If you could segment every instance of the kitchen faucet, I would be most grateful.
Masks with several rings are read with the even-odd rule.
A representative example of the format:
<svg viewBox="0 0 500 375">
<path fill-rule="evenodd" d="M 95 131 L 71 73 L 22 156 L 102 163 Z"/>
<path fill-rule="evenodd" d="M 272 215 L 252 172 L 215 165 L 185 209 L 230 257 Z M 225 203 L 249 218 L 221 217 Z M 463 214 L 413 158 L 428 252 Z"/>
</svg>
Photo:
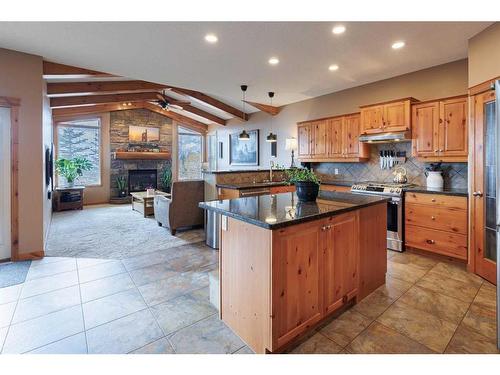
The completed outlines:
<svg viewBox="0 0 500 375">
<path fill-rule="evenodd" d="M 273 167 L 275 166 L 274 161 L 270 161 L 269 179 L 270 182 L 273 182 Z"/>
</svg>

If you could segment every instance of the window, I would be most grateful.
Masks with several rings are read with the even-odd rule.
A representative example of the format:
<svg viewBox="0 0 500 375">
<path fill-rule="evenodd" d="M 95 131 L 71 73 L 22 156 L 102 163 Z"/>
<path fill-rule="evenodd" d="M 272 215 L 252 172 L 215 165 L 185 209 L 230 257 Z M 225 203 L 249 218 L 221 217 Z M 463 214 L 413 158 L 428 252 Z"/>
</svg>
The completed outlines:
<svg viewBox="0 0 500 375">
<path fill-rule="evenodd" d="M 203 156 L 203 143 L 201 134 L 185 128 L 179 127 L 178 130 L 178 178 L 181 180 L 198 179 L 202 179 L 201 171 Z"/>
<path fill-rule="evenodd" d="M 86 186 L 97 185 L 101 185 L 101 155 L 100 150 L 101 140 L 101 132 L 100 119 L 90 119 L 70 121 L 57 123 L 57 157 L 69 159 L 76 157 L 83 157 L 89 160 L 92 164 L 92 170 L 83 172 L 83 176 L 78 179 L 78 184 Z M 63 177 L 58 176 L 58 186 L 66 183 Z"/>
</svg>

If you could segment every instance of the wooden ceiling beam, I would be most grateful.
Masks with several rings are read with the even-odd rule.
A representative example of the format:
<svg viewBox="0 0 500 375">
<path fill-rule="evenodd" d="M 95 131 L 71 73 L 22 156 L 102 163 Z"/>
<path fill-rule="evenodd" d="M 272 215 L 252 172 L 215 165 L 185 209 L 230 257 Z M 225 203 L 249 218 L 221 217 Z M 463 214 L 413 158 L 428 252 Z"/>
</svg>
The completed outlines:
<svg viewBox="0 0 500 375">
<path fill-rule="evenodd" d="M 143 93 L 113 94 L 103 95 L 72 96 L 62 97 L 56 97 L 50 98 L 50 105 L 52 108 L 61 107 L 68 107 L 85 105 L 117 103 L 140 102 L 144 101 L 157 100 L 158 92 L 145 92 Z"/>
<path fill-rule="evenodd" d="M 245 100 L 244 102 L 256 108 L 273 116 L 277 115 L 281 111 L 282 107 L 278 107 L 264 104 L 256 102 L 247 101 Z"/>
<path fill-rule="evenodd" d="M 153 112 L 158 113 L 162 115 L 170 118 L 178 122 L 182 125 L 186 125 L 186 126 L 191 128 L 204 134 L 206 134 L 208 128 L 207 124 L 198 121 L 170 110 L 165 110 L 158 106 L 154 104 L 150 103 L 144 103 L 144 108 L 152 111 Z"/>
<path fill-rule="evenodd" d="M 116 77 L 115 75 L 87 69 L 47 61 L 43 61 L 43 77 L 46 78 L 76 78 L 99 77 Z"/>
<path fill-rule="evenodd" d="M 134 102 L 130 106 L 126 105 L 125 107 L 122 103 L 92 105 L 88 106 L 71 107 L 61 108 L 56 108 L 52 109 L 52 116 L 55 118 L 84 115 L 103 113 L 114 111 L 126 110 L 135 109 L 140 109 L 144 108 L 143 102 Z"/>
<path fill-rule="evenodd" d="M 50 97 L 52 95 L 71 94 L 96 94 L 106 92 L 141 91 L 158 91 L 166 88 L 167 86 L 144 81 L 100 81 L 96 82 L 63 82 L 47 83 L 47 93 Z"/>
<path fill-rule="evenodd" d="M 212 106 L 230 114 L 244 121 L 248 121 L 248 114 L 229 105 L 198 91 L 175 87 L 170 87 L 172 91 L 191 97 L 208 104 Z"/>
</svg>

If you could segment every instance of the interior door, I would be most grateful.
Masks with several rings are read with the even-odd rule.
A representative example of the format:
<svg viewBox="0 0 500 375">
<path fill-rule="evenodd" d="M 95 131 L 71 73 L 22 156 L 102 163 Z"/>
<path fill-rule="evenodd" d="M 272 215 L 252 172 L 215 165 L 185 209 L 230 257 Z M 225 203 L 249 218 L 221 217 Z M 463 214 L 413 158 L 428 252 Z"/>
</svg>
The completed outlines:
<svg viewBox="0 0 500 375">
<path fill-rule="evenodd" d="M 474 105 L 474 158 L 473 181 L 473 192 L 471 198 L 471 204 L 473 215 L 474 269 L 476 273 L 492 283 L 496 284 L 497 241 L 496 236 L 496 177 L 497 163 L 495 155 L 498 144 L 496 130 L 495 95 L 494 90 L 483 94 L 476 95 Z"/>
<path fill-rule="evenodd" d="M 10 131 L 11 126 L 10 117 L 10 108 L 0 107 L 0 260 L 11 258 L 11 240 L 10 233 L 11 229 L 10 206 Z"/>
</svg>

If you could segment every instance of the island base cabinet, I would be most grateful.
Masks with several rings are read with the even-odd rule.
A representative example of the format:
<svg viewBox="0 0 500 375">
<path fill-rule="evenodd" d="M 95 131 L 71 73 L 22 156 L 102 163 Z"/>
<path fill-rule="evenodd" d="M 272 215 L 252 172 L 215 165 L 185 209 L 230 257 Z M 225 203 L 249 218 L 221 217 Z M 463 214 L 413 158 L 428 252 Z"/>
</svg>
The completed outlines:
<svg viewBox="0 0 500 375">
<path fill-rule="evenodd" d="M 220 318 L 257 353 L 280 352 L 336 311 L 354 299 L 359 300 L 384 283 L 386 270 L 385 227 L 386 203 L 379 204 L 326 218 L 273 230 L 269 230 L 235 219 L 223 216 L 221 228 L 220 267 Z"/>
</svg>

